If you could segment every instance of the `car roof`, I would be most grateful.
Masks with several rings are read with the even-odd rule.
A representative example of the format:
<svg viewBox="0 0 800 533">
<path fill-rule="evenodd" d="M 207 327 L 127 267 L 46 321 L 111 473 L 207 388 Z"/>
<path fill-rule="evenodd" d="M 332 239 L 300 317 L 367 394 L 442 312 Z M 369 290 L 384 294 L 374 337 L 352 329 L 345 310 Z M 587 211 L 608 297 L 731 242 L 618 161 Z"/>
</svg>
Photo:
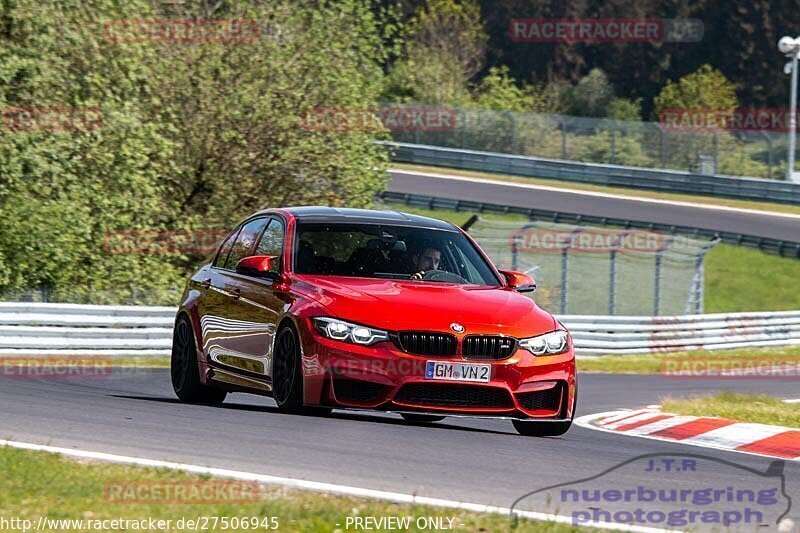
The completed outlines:
<svg viewBox="0 0 800 533">
<path fill-rule="evenodd" d="M 448 230 L 452 231 L 457 227 L 452 223 L 428 217 L 387 210 L 378 210 L 347 208 L 339 208 L 320 206 L 303 206 L 299 207 L 291 207 L 282 209 L 302 222 L 323 223 L 351 223 L 374 224 L 391 224 L 410 227 L 415 227 Z"/>
</svg>

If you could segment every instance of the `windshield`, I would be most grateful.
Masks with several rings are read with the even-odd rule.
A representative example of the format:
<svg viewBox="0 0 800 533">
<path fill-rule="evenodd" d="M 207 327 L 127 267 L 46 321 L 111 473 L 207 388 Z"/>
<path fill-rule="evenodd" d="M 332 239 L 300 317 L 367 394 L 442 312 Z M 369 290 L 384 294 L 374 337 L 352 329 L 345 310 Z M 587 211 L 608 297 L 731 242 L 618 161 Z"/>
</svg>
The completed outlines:
<svg viewBox="0 0 800 533">
<path fill-rule="evenodd" d="M 478 252 L 473 244 L 459 232 L 378 224 L 334 224 L 300 223 L 298 227 L 297 251 L 295 261 L 295 271 L 299 274 L 334 275 L 341 276 L 417 280 L 424 282 L 443 282 L 492 286 L 500 284 L 489 265 Z"/>
</svg>

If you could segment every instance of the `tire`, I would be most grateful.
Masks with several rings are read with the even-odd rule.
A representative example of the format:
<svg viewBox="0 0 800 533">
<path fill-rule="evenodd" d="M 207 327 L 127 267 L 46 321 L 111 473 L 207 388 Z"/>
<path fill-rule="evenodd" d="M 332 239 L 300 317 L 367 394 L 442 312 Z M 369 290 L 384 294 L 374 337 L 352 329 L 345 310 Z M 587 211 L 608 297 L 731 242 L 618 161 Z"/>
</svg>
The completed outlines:
<svg viewBox="0 0 800 533">
<path fill-rule="evenodd" d="M 558 436 L 562 435 L 568 431 L 572 425 L 572 421 L 560 422 L 547 422 L 529 421 L 513 420 L 512 422 L 518 433 L 524 436 L 543 437 Z"/>
<path fill-rule="evenodd" d="M 280 411 L 288 413 L 315 416 L 327 416 L 332 412 L 330 408 L 303 405 L 303 387 L 302 364 L 299 345 L 299 340 L 293 327 L 285 326 L 278 332 L 275 342 L 273 357 L 273 369 L 272 373 L 273 397 Z"/>
<path fill-rule="evenodd" d="M 179 400 L 183 402 L 196 404 L 215 405 L 222 404 L 227 395 L 226 391 L 206 386 L 200 382 L 200 377 L 195 340 L 192 326 L 187 316 L 182 316 L 177 320 L 173 336 L 173 341 L 171 359 L 171 379 L 174 391 Z"/>
<path fill-rule="evenodd" d="M 446 418 L 445 416 L 428 415 L 422 414 L 405 413 L 401 413 L 402 418 L 408 422 L 415 423 L 431 423 L 438 422 Z"/>
<path fill-rule="evenodd" d="M 518 433 L 525 436 L 546 437 L 563 435 L 569 430 L 572 424 L 577 406 L 578 391 L 576 386 L 573 402 L 573 418 L 567 421 L 561 422 L 542 422 L 534 421 L 512 420 L 514 426 Z"/>
</svg>

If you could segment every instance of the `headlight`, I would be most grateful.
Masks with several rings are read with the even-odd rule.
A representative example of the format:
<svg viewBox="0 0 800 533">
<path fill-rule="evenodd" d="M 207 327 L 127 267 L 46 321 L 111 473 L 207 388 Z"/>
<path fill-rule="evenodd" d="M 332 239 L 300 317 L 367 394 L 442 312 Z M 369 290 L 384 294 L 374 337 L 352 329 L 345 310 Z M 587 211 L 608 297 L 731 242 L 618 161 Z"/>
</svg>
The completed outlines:
<svg viewBox="0 0 800 533">
<path fill-rule="evenodd" d="M 552 332 L 534 337 L 523 339 L 520 342 L 520 346 L 528 350 L 535 355 L 551 355 L 563 353 L 568 349 L 568 333 L 564 330 L 558 330 Z"/>
<path fill-rule="evenodd" d="M 324 317 L 317 317 L 312 320 L 317 331 L 324 336 L 331 339 L 362 345 L 369 345 L 379 342 L 389 340 L 388 332 L 381 330 L 367 327 L 350 323 L 336 319 Z"/>
</svg>

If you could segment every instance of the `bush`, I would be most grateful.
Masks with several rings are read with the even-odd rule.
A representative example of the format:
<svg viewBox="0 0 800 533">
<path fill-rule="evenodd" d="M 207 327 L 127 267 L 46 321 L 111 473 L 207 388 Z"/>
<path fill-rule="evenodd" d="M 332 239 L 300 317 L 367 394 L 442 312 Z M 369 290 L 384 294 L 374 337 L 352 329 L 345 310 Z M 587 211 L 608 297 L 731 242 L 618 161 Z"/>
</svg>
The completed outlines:
<svg viewBox="0 0 800 533">
<path fill-rule="evenodd" d="M 4 105 L 19 108 L 65 107 L 78 109 L 97 108 L 102 114 L 102 127 L 68 131 L 13 131 L 0 134 L 0 210 L 5 226 L 0 235 L 0 293 L 45 285 L 52 294 L 84 299 L 113 290 L 154 294 L 157 300 L 179 292 L 186 271 L 203 258 L 198 256 L 117 255 L 105 253 L 102 244 L 106 232 L 120 230 L 206 229 L 212 218 L 230 227 L 247 214 L 262 207 L 301 204 L 368 206 L 385 182 L 386 153 L 373 143 L 377 133 L 317 131 L 303 124 L 304 113 L 316 107 L 364 109 L 374 107 L 384 84 L 382 66 L 386 59 L 380 15 L 356 0 L 327 4 L 287 1 L 254 4 L 243 1 L 219 4 L 209 13 L 205 4 L 163 6 L 144 0 L 96 0 L 89 9 L 79 0 L 50 3 L 21 0 L 5 10 L 0 43 L 0 92 Z M 108 21 L 166 18 L 254 21 L 258 38 L 218 42 L 134 42 L 107 40 Z"/>
</svg>

